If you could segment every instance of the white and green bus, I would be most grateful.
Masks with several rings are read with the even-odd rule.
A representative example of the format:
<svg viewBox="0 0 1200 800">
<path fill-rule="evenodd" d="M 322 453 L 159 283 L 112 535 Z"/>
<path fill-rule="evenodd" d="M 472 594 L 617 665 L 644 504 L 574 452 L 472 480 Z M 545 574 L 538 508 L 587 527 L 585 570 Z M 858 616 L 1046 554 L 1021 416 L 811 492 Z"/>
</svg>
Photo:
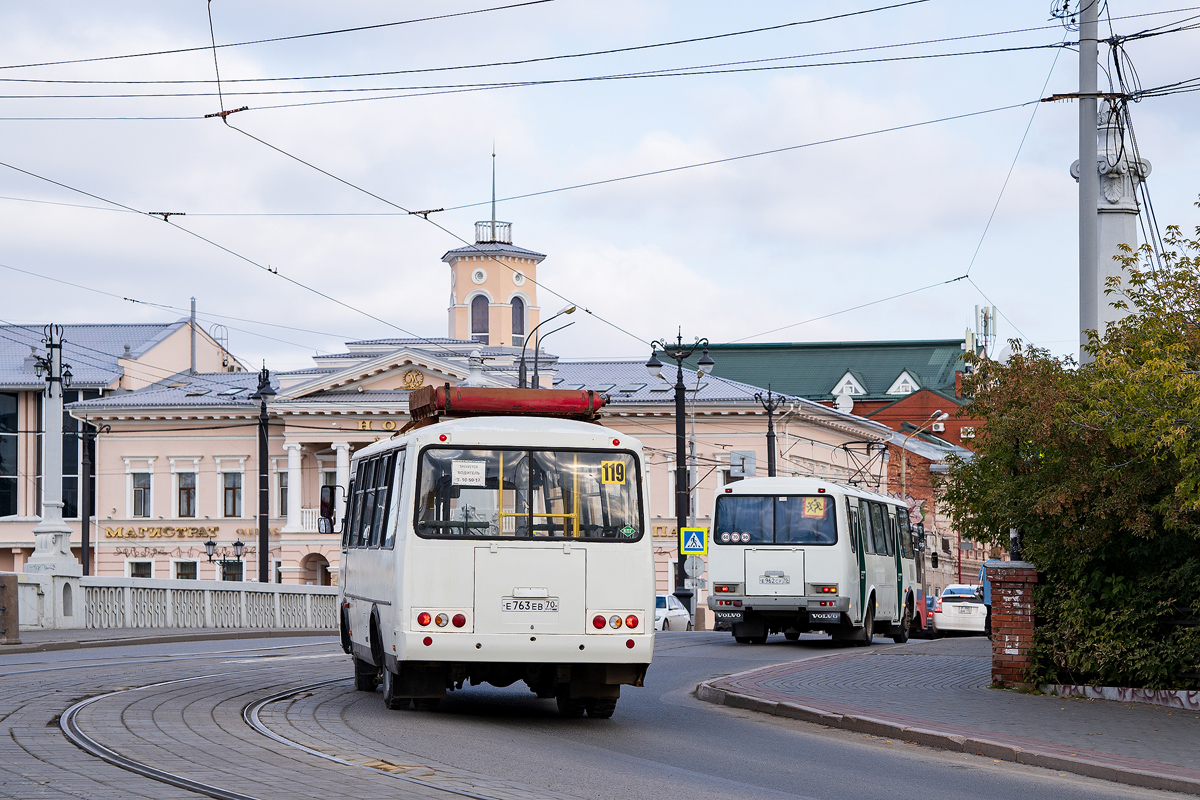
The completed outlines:
<svg viewBox="0 0 1200 800">
<path fill-rule="evenodd" d="M 753 478 L 730 484 L 716 494 L 708 571 L 712 589 L 708 599 L 718 630 L 730 630 L 738 643 L 763 643 L 770 634 L 781 632 L 792 641 L 805 632 L 826 632 L 839 640 L 870 646 L 875 632 L 888 635 L 901 643 L 920 625 L 917 610 L 921 595 L 916 555 L 917 537 L 910 527 L 907 507 L 897 499 L 862 489 L 811 478 Z"/>
</svg>

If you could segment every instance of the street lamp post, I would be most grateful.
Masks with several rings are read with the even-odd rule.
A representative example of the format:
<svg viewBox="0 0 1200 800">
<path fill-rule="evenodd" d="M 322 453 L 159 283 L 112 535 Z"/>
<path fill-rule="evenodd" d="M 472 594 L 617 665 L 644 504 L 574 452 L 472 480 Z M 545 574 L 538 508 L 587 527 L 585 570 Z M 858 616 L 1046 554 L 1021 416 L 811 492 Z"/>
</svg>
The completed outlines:
<svg viewBox="0 0 1200 800">
<path fill-rule="evenodd" d="M 904 439 L 901 454 L 902 463 L 901 468 L 901 500 L 907 502 L 906 481 L 906 473 L 907 459 L 906 457 L 908 441 L 915 435 L 921 432 L 934 423 L 948 419 L 949 413 L 944 413 L 939 409 L 932 413 L 926 421 L 919 427 L 907 435 Z"/>
<path fill-rule="evenodd" d="M 575 324 L 575 322 L 570 322 L 541 336 L 535 348 L 532 381 L 533 388 L 540 388 L 539 367 L 540 347 L 549 336 Z"/>
<path fill-rule="evenodd" d="M 769 384 L 767 395 L 765 399 L 761 393 L 756 393 L 755 398 L 764 408 L 767 412 L 768 418 L 767 449 L 768 477 L 776 477 L 776 440 L 773 422 L 773 414 L 780 406 L 785 398 L 773 395 Z"/>
<path fill-rule="evenodd" d="M 276 393 L 271 387 L 269 370 L 264 366 L 259 375 L 259 384 L 257 390 L 250 398 L 260 400 L 260 411 L 258 419 L 258 461 L 259 483 L 258 514 L 258 536 L 259 562 L 258 579 L 260 583 L 269 583 L 269 482 L 268 459 L 268 433 L 269 419 L 267 403 Z"/>
<path fill-rule="evenodd" d="M 645 366 L 652 377 L 661 377 L 663 365 L 655 353 L 660 350 L 665 357 L 676 362 L 677 370 L 674 392 L 676 428 L 676 476 L 675 497 L 677 524 L 677 534 L 688 525 L 688 513 L 690 505 L 690 491 L 688 476 L 686 444 L 686 411 L 685 407 L 686 389 L 683 377 L 683 362 L 701 348 L 703 353 L 697 363 L 699 371 L 704 374 L 710 373 L 714 365 L 707 348 L 709 343 L 707 339 L 698 339 L 690 345 L 683 345 L 682 336 L 678 334 L 675 344 L 664 339 L 651 342 L 652 351 L 650 359 Z M 689 612 L 694 614 L 693 593 L 686 585 L 685 556 L 681 551 L 677 557 L 675 595 Z"/>
<path fill-rule="evenodd" d="M 72 376 L 70 366 L 63 364 L 63 330 L 61 326 L 53 324 L 45 327 L 46 356 L 35 355 L 35 373 L 46 380 L 45 399 L 43 406 L 44 430 L 42 452 L 42 512 L 40 522 L 32 529 L 35 536 L 35 549 L 27 564 L 27 571 L 52 572 L 68 572 L 77 568 L 70 547 L 71 528 L 63 521 L 63 411 L 64 389 L 70 385 Z"/>
<path fill-rule="evenodd" d="M 204 544 L 209 563 L 217 563 L 221 566 L 222 572 L 221 579 L 224 580 L 224 570 L 227 565 L 236 563 L 240 565 L 245 545 L 240 539 L 234 542 L 232 546 L 234 551 L 235 559 L 227 559 L 223 551 L 220 558 L 214 558 L 217 545 L 214 540 L 208 539 Z"/>
<path fill-rule="evenodd" d="M 518 379 L 518 388 L 527 388 L 525 352 L 528 344 L 534 337 L 534 335 L 541 326 L 560 316 L 574 313 L 576 309 L 576 305 L 569 305 L 555 314 L 545 320 L 540 321 L 533 329 L 523 342 L 521 354 L 519 362 Z M 536 374 L 536 350 L 540 343 L 535 346 L 535 376 Z M 540 388 L 535 383 L 534 388 Z"/>
<path fill-rule="evenodd" d="M 94 447 L 99 433 L 110 433 L 111 427 L 105 423 L 96 427 L 85 422 L 81 424 L 78 435 L 82 440 L 82 453 L 80 487 L 81 549 L 82 572 L 84 576 L 90 575 L 91 551 L 91 539 L 90 510 L 93 503 L 91 489 L 94 460 Z"/>
</svg>

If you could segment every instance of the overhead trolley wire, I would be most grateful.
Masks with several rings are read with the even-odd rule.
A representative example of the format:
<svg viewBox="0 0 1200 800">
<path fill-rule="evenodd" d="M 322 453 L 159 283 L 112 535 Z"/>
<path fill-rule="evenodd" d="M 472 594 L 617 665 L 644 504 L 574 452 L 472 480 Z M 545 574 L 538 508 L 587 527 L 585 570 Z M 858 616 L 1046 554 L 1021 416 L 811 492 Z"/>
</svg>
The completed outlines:
<svg viewBox="0 0 1200 800">
<path fill-rule="evenodd" d="M 555 0 L 528 0 L 522 2 L 479 9 L 397 21 L 345 28 L 215 45 L 218 49 L 280 42 L 357 32 L 481 14 L 549 3 Z M 200 46 L 136 53 L 77 59 L 19 64 L 0 65 L 0 70 L 87 63 L 205 51 L 212 49 L 213 45 Z"/>
</svg>

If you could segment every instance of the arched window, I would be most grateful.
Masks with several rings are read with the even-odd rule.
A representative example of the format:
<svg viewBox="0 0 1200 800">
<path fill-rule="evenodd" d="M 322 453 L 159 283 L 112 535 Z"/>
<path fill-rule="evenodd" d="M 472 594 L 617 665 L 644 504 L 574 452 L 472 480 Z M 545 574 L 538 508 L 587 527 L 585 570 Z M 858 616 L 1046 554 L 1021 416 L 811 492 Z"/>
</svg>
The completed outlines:
<svg viewBox="0 0 1200 800">
<path fill-rule="evenodd" d="M 481 294 L 475 296 L 471 302 L 471 337 L 473 341 L 487 344 L 489 339 L 489 300 L 487 296 Z"/>
<path fill-rule="evenodd" d="M 513 346 L 518 346 L 523 345 L 525 332 L 525 305 L 524 301 L 520 296 L 511 298 Z"/>
</svg>

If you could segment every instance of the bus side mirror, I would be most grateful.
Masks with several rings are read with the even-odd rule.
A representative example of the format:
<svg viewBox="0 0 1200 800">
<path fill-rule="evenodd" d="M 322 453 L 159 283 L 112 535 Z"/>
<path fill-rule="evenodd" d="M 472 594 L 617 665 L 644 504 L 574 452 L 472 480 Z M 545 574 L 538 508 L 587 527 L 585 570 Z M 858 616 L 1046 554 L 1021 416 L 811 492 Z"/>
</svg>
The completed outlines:
<svg viewBox="0 0 1200 800">
<path fill-rule="evenodd" d="M 330 534 L 334 532 L 332 519 L 324 517 L 319 517 L 317 523 L 317 532 L 320 534 Z"/>
<path fill-rule="evenodd" d="M 336 498 L 336 492 L 340 487 L 333 485 L 326 485 L 321 487 L 320 492 L 320 504 L 319 517 L 323 519 L 330 520 L 334 517 Z"/>
</svg>

